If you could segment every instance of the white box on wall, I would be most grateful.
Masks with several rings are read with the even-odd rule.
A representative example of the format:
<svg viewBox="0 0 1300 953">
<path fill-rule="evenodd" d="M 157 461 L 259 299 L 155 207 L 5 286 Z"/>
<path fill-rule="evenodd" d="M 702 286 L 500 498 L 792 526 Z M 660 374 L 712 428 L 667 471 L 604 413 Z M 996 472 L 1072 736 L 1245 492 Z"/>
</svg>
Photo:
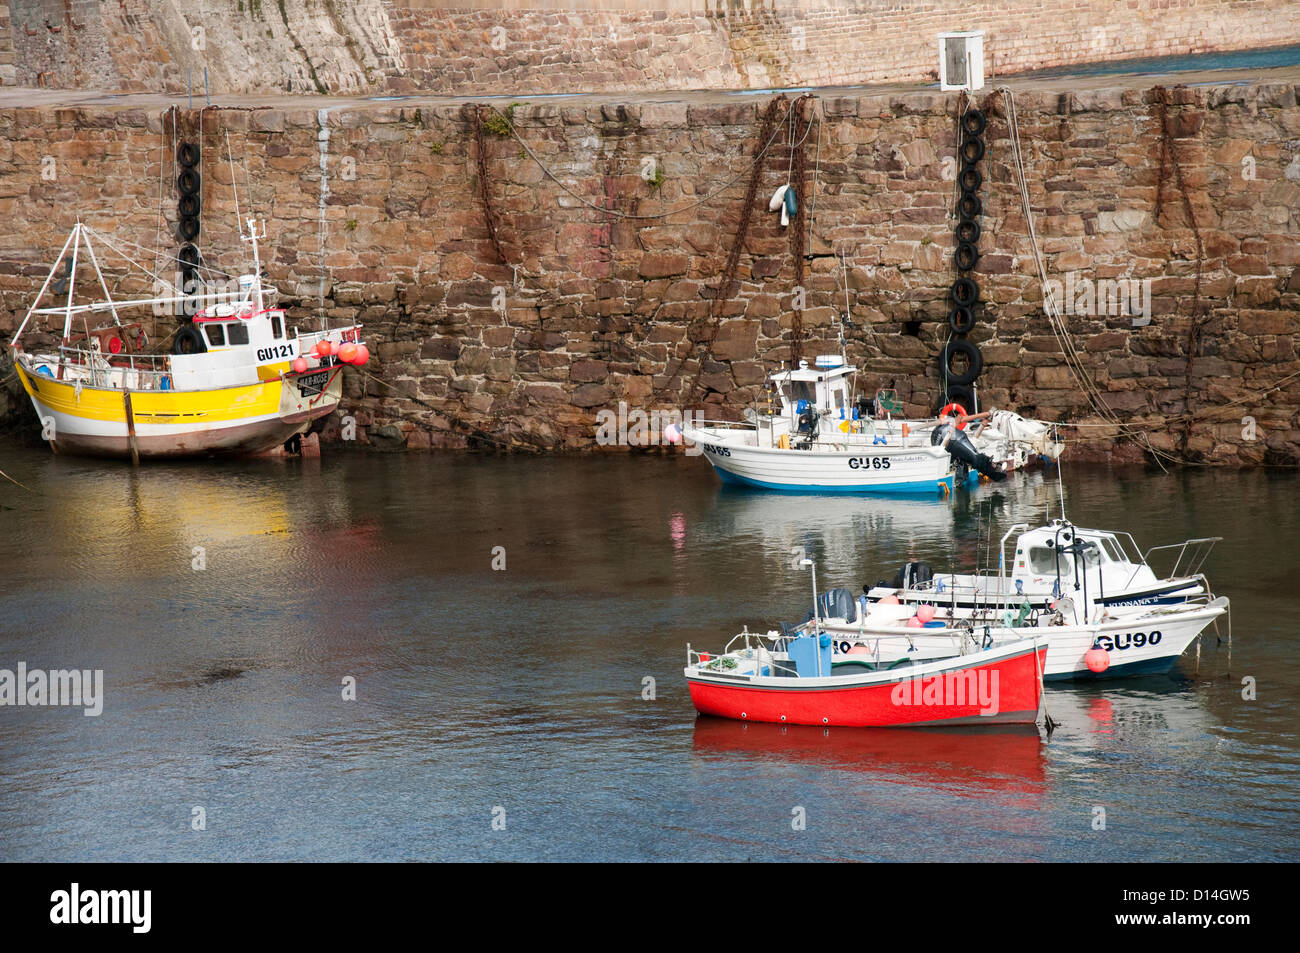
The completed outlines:
<svg viewBox="0 0 1300 953">
<path fill-rule="evenodd" d="M 983 31 L 964 31 L 939 34 L 939 73 L 941 90 L 964 90 L 972 91 L 982 89 L 984 85 L 984 70 Z"/>
</svg>

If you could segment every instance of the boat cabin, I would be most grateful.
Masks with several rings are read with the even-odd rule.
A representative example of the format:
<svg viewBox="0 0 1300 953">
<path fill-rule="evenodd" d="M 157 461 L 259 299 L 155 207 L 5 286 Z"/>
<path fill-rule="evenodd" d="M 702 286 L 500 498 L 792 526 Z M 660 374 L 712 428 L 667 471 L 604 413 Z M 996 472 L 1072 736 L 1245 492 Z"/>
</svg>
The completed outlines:
<svg viewBox="0 0 1300 953">
<path fill-rule="evenodd" d="M 1158 580 L 1128 534 L 1079 528 L 1059 518 L 1047 525 L 1024 532 L 1018 537 L 1011 567 L 1011 576 L 1016 593 L 1039 592 L 1050 589 L 1063 594 L 1085 585 L 1093 596 L 1103 596 L 1107 593 L 1117 593 L 1135 586 L 1154 585 Z"/>
</svg>

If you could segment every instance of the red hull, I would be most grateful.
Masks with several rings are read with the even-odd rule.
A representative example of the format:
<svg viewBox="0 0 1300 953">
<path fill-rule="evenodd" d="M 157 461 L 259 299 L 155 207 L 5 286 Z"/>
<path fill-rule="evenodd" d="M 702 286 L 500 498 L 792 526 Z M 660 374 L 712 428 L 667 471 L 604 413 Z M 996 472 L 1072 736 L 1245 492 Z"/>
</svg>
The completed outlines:
<svg viewBox="0 0 1300 953">
<path fill-rule="evenodd" d="M 927 725 L 1032 723 L 1036 722 L 1042 693 L 1038 674 L 1045 663 L 1047 647 L 1039 648 L 1037 665 L 1033 649 L 982 665 L 970 665 L 951 672 L 866 685 L 779 687 L 771 683 L 797 683 L 799 679 L 765 679 L 762 686 L 749 683 L 720 684 L 716 682 L 691 679 L 689 685 L 693 704 L 701 714 L 751 721 L 851 727 L 882 727 Z"/>
</svg>

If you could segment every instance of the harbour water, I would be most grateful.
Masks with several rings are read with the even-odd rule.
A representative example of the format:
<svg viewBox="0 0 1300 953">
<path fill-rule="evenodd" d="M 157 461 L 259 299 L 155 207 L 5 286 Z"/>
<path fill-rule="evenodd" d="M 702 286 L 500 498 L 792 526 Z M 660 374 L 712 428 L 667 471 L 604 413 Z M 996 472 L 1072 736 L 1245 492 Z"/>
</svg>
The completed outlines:
<svg viewBox="0 0 1300 953">
<path fill-rule="evenodd" d="M 103 714 L 89 718 L 76 708 L 0 707 L 0 860 L 950 860 L 1267 861 L 1300 859 L 1300 724 L 1294 606 L 1300 547 L 1299 477 L 1294 472 L 1114 469 L 1065 465 L 1067 512 L 1078 524 L 1129 530 L 1144 547 L 1196 536 L 1225 536 L 1205 567 L 1216 592 L 1233 598 L 1231 654 L 1208 633 L 1198 662 L 1190 649 L 1173 676 L 1047 689 L 1047 707 L 1060 726 L 1049 740 L 1031 730 L 828 730 L 696 720 L 681 674 L 687 645 L 719 648 L 745 624 L 760 631 L 803 616 L 810 601 L 809 575 L 791 566 L 800 547 L 817 560 L 820 586 L 873 584 L 913 558 L 944 569 L 981 563 L 1006 527 L 1058 507 L 1054 472 L 1024 474 L 941 501 L 809 497 L 723 489 L 701 459 L 647 456 L 517 457 L 327 453 L 323 459 L 129 465 L 51 456 L 45 449 L 0 442 L 0 467 L 30 490 L 0 482 L 0 669 L 103 669 Z"/>
</svg>

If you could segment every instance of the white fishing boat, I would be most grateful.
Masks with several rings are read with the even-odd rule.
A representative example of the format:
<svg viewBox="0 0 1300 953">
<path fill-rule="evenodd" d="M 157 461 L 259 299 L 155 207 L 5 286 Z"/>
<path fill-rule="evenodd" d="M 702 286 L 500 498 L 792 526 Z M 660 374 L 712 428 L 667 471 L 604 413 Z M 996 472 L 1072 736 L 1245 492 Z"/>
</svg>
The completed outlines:
<svg viewBox="0 0 1300 953">
<path fill-rule="evenodd" d="M 1035 611 L 1045 611 L 1050 603 L 1064 596 L 1107 610 L 1135 607 L 1176 605 L 1207 596 L 1212 590 L 1201 568 L 1220 537 L 1204 537 L 1153 547 L 1143 552 L 1128 532 L 1078 528 L 1063 517 L 1032 529 L 1025 523 L 1014 524 L 1001 539 L 997 569 L 976 573 L 933 573 L 928 563 L 912 561 L 902 566 L 890 585 L 883 581 L 866 590 L 869 602 L 877 602 L 891 597 L 911 607 L 927 603 L 952 609 L 959 617 L 1000 603 L 1027 604 Z M 1156 553 L 1173 554 L 1173 567 L 1160 576 L 1149 562 Z M 1012 559 L 1006 559 L 1007 543 L 1015 537 Z"/>
<path fill-rule="evenodd" d="M 951 492 L 956 481 L 981 473 L 995 480 L 1005 479 L 1005 470 L 1025 465 L 1033 454 L 1056 459 L 1062 448 L 1049 425 L 1003 411 L 992 411 L 967 425 L 965 409 L 950 405 L 939 419 L 923 420 L 899 418 L 901 407 L 892 391 L 880 390 L 871 398 L 853 396 L 857 371 L 840 355 L 820 355 L 813 366 L 802 360 L 797 368 L 783 368 L 769 376 L 767 406 L 749 411 L 746 422 L 707 421 L 683 426 L 682 437 L 698 444 L 704 455 L 725 482 L 786 491 L 916 493 Z M 941 422 L 951 422 L 952 426 L 941 431 Z"/>
<path fill-rule="evenodd" d="M 251 270 L 229 278 L 225 291 L 210 283 L 199 294 L 187 294 L 131 257 L 132 246 L 77 223 L 12 341 L 16 372 L 40 419 L 43 435 L 54 452 L 139 458 L 258 452 L 296 442 L 313 424 L 334 411 L 342 396 L 342 374 L 345 364 L 363 364 L 369 357 L 358 324 L 304 331 L 289 328 L 284 309 L 272 306 L 276 290 L 264 284 L 258 243 L 266 234 L 250 216 L 240 237 L 251 246 Z M 189 302 L 199 310 L 177 327 L 170 353 L 150 353 L 143 323 L 122 320 L 132 308 L 177 309 Z M 114 299 L 96 249 L 119 256 L 165 292 L 157 296 Z M 42 319 L 61 319 L 58 336 L 39 328 Z M 98 297 L 79 302 L 76 291 L 87 286 Z M 63 301 L 41 305 L 54 287 Z M 89 266 L 94 274 L 82 281 L 78 270 Z"/>
</svg>

